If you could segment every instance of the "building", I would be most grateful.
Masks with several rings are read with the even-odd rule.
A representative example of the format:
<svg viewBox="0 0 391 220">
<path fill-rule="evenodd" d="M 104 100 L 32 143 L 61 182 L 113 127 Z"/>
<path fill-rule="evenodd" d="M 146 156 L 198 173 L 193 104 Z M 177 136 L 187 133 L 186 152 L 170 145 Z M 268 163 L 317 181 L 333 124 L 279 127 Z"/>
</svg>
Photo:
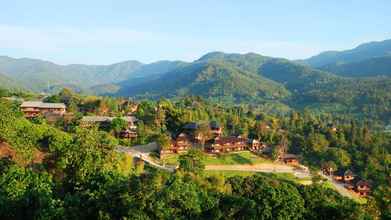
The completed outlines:
<svg viewBox="0 0 391 220">
<path fill-rule="evenodd" d="M 109 128 L 112 122 L 116 117 L 98 116 L 84 116 L 80 121 L 80 126 L 86 128 L 90 127 L 94 125 L 97 125 L 102 128 Z M 118 117 L 127 122 L 127 128 L 122 131 L 118 134 L 120 138 L 129 138 L 127 139 L 136 138 L 137 136 L 137 131 L 136 133 L 137 126 L 136 124 L 138 120 L 136 117 L 132 116 L 127 116 L 123 117 Z"/>
<path fill-rule="evenodd" d="M 254 139 L 249 139 L 248 142 L 248 149 L 251 151 L 260 151 L 264 150 L 267 146 L 263 143 L 258 140 Z"/>
<path fill-rule="evenodd" d="M 345 182 L 349 182 L 353 181 L 355 177 L 354 178 L 354 173 L 350 170 L 346 170 L 344 173 L 344 178 L 343 178 Z"/>
<path fill-rule="evenodd" d="M 282 157 L 282 161 L 287 164 L 290 165 L 298 165 L 299 163 L 298 157 L 296 155 L 292 154 L 284 154 Z"/>
<path fill-rule="evenodd" d="M 246 150 L 247 146 L 247 139 L 238 137 L 218 137 L 209 141 L 205 147 L 205 151 L 209 153 L 222 153 L 229 152 Z"/>
<path fill-rule="evenodd" d="M 220 137 L 222 134 L 223 129 L 222 128 L 218 122 L 214 121 L 212 121 L 209 125 L 212 135 L 215 139 L 215 137 Z"/>
<path fill-rule="evenodd" d="M 190 149 L 192 148 L 192 137 L 189 135 L 183 132 L 181 133 L 180 133 L 173 139 L 171 139 L 170 145 L 168 148 L 164 149 L 161 148 L 160 151 L 160 157 L 165 156 L 163 155 L 171 154 L 182 153 L 186 152 Z"/>
<path fill-rule="evenodd" d="M 53 115 L 54 114 L 62 116 L 66 113 L 66 107 L 64 103 L 46 103 L 39 101 L 27 101 L 22 103 L 20 107 L 22 112 L 24 113 L 25 117 L 30 118 L 36 117 L 40 115 L 45 116 L 45 114 L 49 114 Z"/>
<path fill-rule="evenodd" d="M 347 171 L 342 170 L 338 170 L 334 175 L 334 179 L 341 182 L 349 183 L 354 180 L 355 177 L 353 172 L 350 170 L 345 170 Z"/>
<path fill-rule="evenodd" d="M 102 125 L 110 125 L 111 123 L 116 117 L 100 116 L 85 116 L 81 119 L 80 124 L 83 127 L 89 127 L 97 124 Z M 136 124 L 138 120 L 136 117 L 132 116 L 127 116 L 125 117 L 119 117 L 128 123 L 128 129 L 133 130 L 134 130 L 137 128 Z"/>
<path fill-rule="evenodd" d="M 360 181 L 356 181 L 355 185 L 355 189 L 357 193 L 361 196 L 366 196 L 370 193 L 371 189 L 371 185 L 369 181 L 363 180 L 358 180 Z"/>
</svg>

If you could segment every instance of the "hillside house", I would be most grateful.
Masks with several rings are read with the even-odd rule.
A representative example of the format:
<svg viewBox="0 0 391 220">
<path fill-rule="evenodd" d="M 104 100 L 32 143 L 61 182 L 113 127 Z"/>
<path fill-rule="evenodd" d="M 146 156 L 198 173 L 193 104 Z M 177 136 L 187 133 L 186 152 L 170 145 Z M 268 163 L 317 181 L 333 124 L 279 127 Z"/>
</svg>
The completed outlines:
<svg viewBox="0 0 391 220">
<path fill-rule="evenodd" d="M 355 185 L 355 189 L 357 193 L 361 196 L 366 196 L 370 193 L 371 189 L 371 185 L 369 181 L 363 180 L 358 180 L 360 181 L 356 181 Z"/>
<path fill-rule="evenodd" d="M 212 135 L 214 138 L 219 137 L 223 134 L 222 133 L 223 130 L 219 123 L 215 121 L 212 121 L 209 125 Z"/>
<path fill-rule="evenodd" d="M 299 161 L 297 155 L 291 154 L 285 154 L 282 156 L 282 160 L 285 164 L 292 165 L 298 165 L 299 163 Z"/>
<path fill-rule="evenodd" d="M 97 125 L 102 128 L 108 128 L 111 124 L 115 117 L 99 116 L 84 116 L 80 121 L 80 126 L 86 128 L 96 125 Z M 138 120 L 136 117 L 132 116 L 127 116 L 123 117 L 119 117 L 122 119 L 127 122 L 127 128 L 120 132 L 119 135 L 122 138 L 127 138 L 129 139 L 137 137 L 137 131 L 136 133 L 137 126 L 136 124 Z"/>
<path fill-rule="evenodd" d="M 40 115 L 45 116 L 45 114 L 49 114 L 53 115 L 53 114 L 57 115 L 62 116 L 66 113 L 66 107 L 64 103 L 46 103 L 39 101 L 27 101 L 22 103 L 20 107 L 26 118 L 31 118 L 36 117 Z"/>
<path fill-rule="evenodd" d="M 345 170 L 347 171 L 341 170 L 339 170 L 335 173 L 334 178 L 336 180 L 342 182 L 348 183 L 354 180 L 355 177 L 353 172 L 350 170 Z"/>
<path fill-rule="evenodd" d="M 205 151 L 208 153 L 221 153 L 239 151 L 246 150 L 247 148 L 247 139 L 238 137 L 218 137 L 209 141 L 205 147 Z"/>
<path fill-rule="evenodd" d="M 181 133 L 180 133 L 173 139 L 171 139 L 170 145 L 168 148 L 164 149 L 160 148 L 160 155 L 161 157 L 165 155 L 170 154 L 183 153 L 188 151 L 192 146 L 192 137 L 189 135 L 183 132 Z"/>
<path fill-rule="evenodd" d="M 256 139 L 249 139 L 248 142 L 248 149 L 251 151 L 260 151 L 264 150 L 267 146 L 263 143 L 260 141 Z"/>
</svg>

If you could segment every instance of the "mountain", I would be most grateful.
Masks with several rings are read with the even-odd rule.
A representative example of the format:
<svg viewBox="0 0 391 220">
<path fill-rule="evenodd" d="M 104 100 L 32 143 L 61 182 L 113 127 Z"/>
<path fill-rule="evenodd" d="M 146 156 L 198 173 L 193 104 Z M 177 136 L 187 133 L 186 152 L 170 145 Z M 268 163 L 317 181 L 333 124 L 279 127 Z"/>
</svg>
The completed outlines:
<svg viewBox="0 0 391 220">
<path fill-rule="evenodd" d="M 314 56 L 302 61 L 304 63 L 317 68 L 322 67 L 328 65 L 333 65 L 357 62 L 377 57 L 387 56 L 391 55 L 391 39 L 377 42 L 373 42 L 362 44 L 355 48 L 350 50 L 340 51 L 328 51 L 321 53 L 318 55 Z"/>
<path fill-rule="evenodd" d="M 19 83 L 3 74 L 0 73 L 0 89 L 7 89 L 18 88 L 22 88 L 22 87 Z"/>
<path fill-rule="evenodd" d="M 321 67 L 321 69 L 327 71 L 335 73 L 342 76 L 353 77 L 366 77 L 383 75 L 386 76 L 391 76 L 391 56 L 384 56 L 382 57 L 377 57 L 356 62 L 347 63 L 343 64 L 334 64 L 336 63 L 331 64 Z"/>
<path fill-rule="evenodd" d="M 315 84 L 319 84 L 335 80 L 339 77 L 336 75 L 309 67 L 304 65 L 299 64 L 283 59 L 273 59 L 267 62 L 258 69 L 261 75 L 274 81 L 281 83 L 291 90 L 298 91 L 305 91 L 309 87 Z"/>
<path fill-rule="evenodd" d="M 4 56 L 0 56 L 0 72 L 1 72 L 8 77 L 17 81 L 26 88 L 36 91 L 42 91 L 48 88 L 48 86 L 71 86 L 77 88 L 86 88 L 101 84 L 119 82 L 128 79 L 131 73 L 138 69 L 142 64 L 137 61 L 129 61 L 108 65 L 83 65 L 79 64 L 67 65 L 60 65 L 50 62 L 41 60 L 25 58 L 17 59 Z"/>
<path fill-rule="evenodd" d="M 247 71 L 246 68 L 238 68 L 238 62 L 232 63 L 223 59 L 206 59 L 203 57 L 195 62 L 182 66 L 164 74 L 153 80 L 140 83 L 136 85 L 124 86 L 116 95 L 126 96 L 130 95 L 135 96 L 145 96 L 155 98 L 162 96 L 170 97 L 196 95 L 219 100 L 226 100 L 235 102 L 248 101 L 260 101 L 281 99 L 289 96 L 291 94 L 281 85 L 265 78 L 256 73 Z"/>
</svg>

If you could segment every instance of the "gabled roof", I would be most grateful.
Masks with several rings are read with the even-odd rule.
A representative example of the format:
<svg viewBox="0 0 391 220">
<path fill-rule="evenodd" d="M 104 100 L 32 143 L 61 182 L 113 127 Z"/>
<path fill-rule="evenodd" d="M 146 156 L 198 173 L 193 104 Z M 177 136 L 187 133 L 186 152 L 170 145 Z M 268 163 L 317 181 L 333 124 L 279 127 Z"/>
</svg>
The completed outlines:
<svg viewBox="0 0 391 220">
<path fill-rule="evenodd" d="M 344 174 L 346 176 L 354 176 L 354 173 L 350 170 L 349 169 L 345 171 Z"/>
<path fill-rule="evenodd" d="M 194 122 L 193 122 L 186 124 L 183 128 L 183 129 L 196 130 L 198 128 L 198 124 Z"/>
<path fill-rule="evenodd" d="M 21 107 L 27 108 L 31 107 L 32 108 L 66 108 L 65 104 L 63 103 L 46 103 L 39 101 L 26 101 L 21 104 Z"/>
<path fill-rule="evenodd" d="M 298 156 L 294 154 L 284 154 L 283 159 L 298 159 Z"/>
<path fill-rule="evenodd" d="M 100 116 L 84 116 L 81 120 L 85 122 L 110 122 L 117 117 Z M 129 123 L 130 122 L 137 122 L 138 119 L 136 117 L 132 116 L 127 116 L 125 117 L 120 117 L 120 118 Z"/>
<path fill-rule="evenodd" d="M 214 121 L 210 122 L 210 125 L 209 125 L 211 129 L 220 129 L 221 128 L 220 124 L 216 121 Z"/>
</svg>

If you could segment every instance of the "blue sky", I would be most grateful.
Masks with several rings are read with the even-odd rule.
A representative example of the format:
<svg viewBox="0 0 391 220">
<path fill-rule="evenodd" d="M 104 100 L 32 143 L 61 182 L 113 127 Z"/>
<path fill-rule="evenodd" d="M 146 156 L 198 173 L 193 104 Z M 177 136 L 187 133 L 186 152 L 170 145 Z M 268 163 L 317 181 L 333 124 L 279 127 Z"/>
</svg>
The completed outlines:
<svg viewBox="0 0 391 220">
<path fill-rule="evenodd" d="M 122 0 L 77 0 L 58 1 L 50 0 L 5 0 L 1 2 L 0 25 L 0 55 L 7 55 L 13 57 L 28 57 L 44 59 L 63 64 L 75 63 L 106 64 L 127 60 L 138 60 L 146 63 L 164 59 L 191 61 L 210 51 L 239 52 L 237 53 L 254 52 L 266 55 L 294 59 L 305 58 L 325 50 L 339 50 L 352 48 L 360 43 L 391 38 L 391 12 L 391 1 L 387 0 L 342 0 L 297 0 L 293 1 L 289 0 L 213 0 L 208 1 L 182 0 L 144 0 L 140 1 Z"/>
</svg>

